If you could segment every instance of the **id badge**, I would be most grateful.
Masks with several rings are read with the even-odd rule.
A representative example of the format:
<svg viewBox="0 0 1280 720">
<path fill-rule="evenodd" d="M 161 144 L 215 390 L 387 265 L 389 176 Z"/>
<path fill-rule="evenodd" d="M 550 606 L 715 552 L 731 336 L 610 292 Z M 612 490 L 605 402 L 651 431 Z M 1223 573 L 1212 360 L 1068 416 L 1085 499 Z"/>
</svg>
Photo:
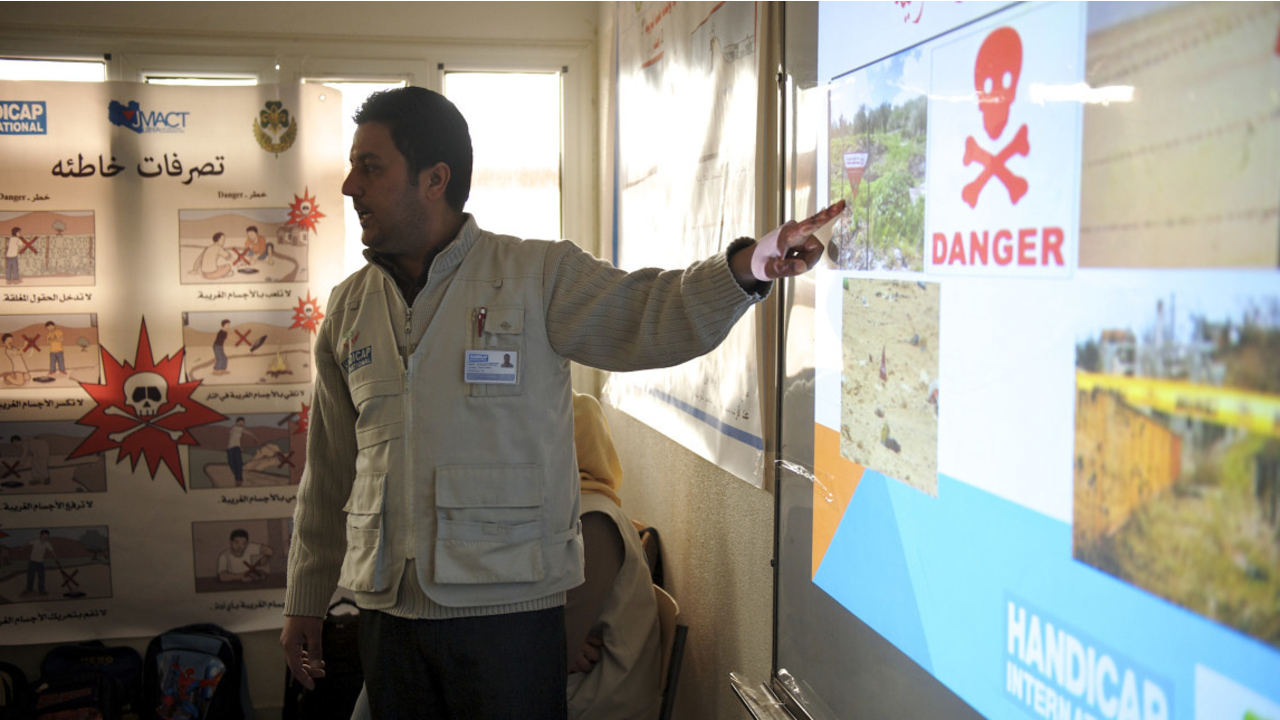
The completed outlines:
<svg viewBox="0 0 1280 720">
<path fill-rule="evenodd" d="M 495 350 L 491 351 L 467 350 L 465 354 L 465 364 L 464 381 L 468 383 L 489 384 L 513 384 L 517 383 L 518 353 L 510 350 Z"/>
</svg>

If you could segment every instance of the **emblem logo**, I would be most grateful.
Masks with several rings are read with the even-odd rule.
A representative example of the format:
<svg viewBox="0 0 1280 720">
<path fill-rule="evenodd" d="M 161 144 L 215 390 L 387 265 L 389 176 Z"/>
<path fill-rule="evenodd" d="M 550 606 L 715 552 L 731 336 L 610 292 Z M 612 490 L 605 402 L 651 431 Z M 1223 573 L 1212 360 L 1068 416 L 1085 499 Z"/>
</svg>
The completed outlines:
<svg viewBox="0 0 1280 720">
<path fill-rule="evenodd" d="M 254 133 L 256 141 L 263 149 L 276 155 L 291 148 L 296 139 L 298 128 L 297 120 L 293 118 L 289 110 L 279 101 L 267 101 L 254 122 Z"/>
</svg>

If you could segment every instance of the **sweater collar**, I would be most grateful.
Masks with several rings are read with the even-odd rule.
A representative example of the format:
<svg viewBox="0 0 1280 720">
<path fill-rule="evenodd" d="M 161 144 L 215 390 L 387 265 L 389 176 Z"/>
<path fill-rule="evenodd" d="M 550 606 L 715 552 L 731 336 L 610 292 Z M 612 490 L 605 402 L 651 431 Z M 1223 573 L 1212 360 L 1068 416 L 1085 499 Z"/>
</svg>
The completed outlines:
<svg viewBox="0 0 1280 720">
<path fill-rule="evenodd" d="M 467 212 L 462 226 L 455 238 L 439 251 L 418 278 L 404 278 L 390 256 L 366 248 L 363 253 L 366 260 L 382 269 L 396 284 L 407 303 L 411 303 L 432 278 L 448 277 L 459 267 L 480 236 L 481 232 L 472 215 Z"/>
</svg>

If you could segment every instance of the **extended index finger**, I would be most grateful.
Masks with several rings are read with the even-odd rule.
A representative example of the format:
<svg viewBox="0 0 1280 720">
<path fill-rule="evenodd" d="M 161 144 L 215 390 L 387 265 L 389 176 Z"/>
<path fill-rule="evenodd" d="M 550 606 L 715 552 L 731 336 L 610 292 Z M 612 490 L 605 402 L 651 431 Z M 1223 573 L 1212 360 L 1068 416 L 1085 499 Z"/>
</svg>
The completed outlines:
<svg viewBox="0 0 1280 720">
<path fill-rule="evenodd" d="M 842 199 L 809 217 L 801 225 L 802 229 L 807 233 L 811 233 L 824 226 L 834 219 L 844 211 L 846 203 L 844 199 Z"/>
</svg>

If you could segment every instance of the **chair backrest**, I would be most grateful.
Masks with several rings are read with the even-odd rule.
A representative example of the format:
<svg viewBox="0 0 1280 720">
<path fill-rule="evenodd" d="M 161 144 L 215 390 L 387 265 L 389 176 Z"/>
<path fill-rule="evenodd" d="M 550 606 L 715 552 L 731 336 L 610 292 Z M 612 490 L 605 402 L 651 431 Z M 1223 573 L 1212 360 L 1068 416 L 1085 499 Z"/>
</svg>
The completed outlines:
<svg viewBox="0 0 1280 720">
<path fill-rule="evenodd" d="M 642 550 L 647 564 L 649 568 L 652 582 L 661 588 L 665 586 L 664 570 L 662 560 L 660 536 L 656 528 L 645 525 L 633 519 L 632 523 L 640 536 Z"/>
<path fill-rule="evenodd" d="M 658 585 L 654 585 L 654 591 L 657 604 L 660 630 L 662 665 L 661 675 L 662 683 L 662 698 L 660 720 L 666 720 L 671 717 L 678 684 L 678 680 L 688 627 L 679 623 L 680 610 L 678 604 L 672 596 Z"/>
</svg>

